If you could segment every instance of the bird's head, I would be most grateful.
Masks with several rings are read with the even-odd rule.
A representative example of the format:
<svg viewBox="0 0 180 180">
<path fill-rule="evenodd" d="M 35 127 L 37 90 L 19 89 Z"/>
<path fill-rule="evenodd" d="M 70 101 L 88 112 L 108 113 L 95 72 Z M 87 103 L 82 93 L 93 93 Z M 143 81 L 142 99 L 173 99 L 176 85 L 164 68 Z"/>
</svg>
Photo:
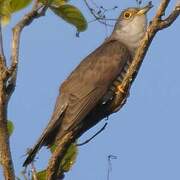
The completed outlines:
<svg viewBox="0 0 180 180">
<path fill-rule="evenodd" d="M 123 11 L 122 12 L 117 21 L 112 34 L 113 37 L 122 41 L 122 43 L 126 44 L 131 51 L 134 51 L 138 46 L 140 41 L 144 35 L 146 31 L 147 23 L 147 17 L 146 15 L 149 10 L 153 7 L 151 3 L 148 4 L 148 5 L 142 8 L 128 8 Z"/>
</svg>

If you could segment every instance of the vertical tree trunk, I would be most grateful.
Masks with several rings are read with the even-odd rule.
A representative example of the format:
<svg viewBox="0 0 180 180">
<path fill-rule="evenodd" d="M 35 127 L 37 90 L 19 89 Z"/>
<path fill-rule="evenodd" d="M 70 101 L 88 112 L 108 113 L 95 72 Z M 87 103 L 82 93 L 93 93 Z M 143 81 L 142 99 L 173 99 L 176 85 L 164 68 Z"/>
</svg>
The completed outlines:
<svg viewBox="0 0 180 180">
<path fill-rule="evenodd" d="M 3 172 L 4 174 L 5 180 L 15 180 L 14 169 L 11 157 L 11 154 L 9 146 L 9 138 L 7 124 L 7 106 L 6 95 L 4 81 L 2 77 L 2 73 L 1 71 L 0 78 L 0 164 L 1 164 L 3 168 Z"/>
</svg>

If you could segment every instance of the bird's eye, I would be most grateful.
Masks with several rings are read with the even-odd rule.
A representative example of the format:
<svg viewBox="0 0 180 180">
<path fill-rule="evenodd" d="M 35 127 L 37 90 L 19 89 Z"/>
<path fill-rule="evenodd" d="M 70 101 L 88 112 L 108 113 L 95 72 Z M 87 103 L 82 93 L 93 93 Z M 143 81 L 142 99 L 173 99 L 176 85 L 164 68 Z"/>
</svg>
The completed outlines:
<svg viewBox="0 0 180 180">
<path fill-rule="evenodd" d="M 124 18 L 127 19 L 131 18 L 132 14 L 133 13 L 127 12 L 124 13 Z"/>
</svg>

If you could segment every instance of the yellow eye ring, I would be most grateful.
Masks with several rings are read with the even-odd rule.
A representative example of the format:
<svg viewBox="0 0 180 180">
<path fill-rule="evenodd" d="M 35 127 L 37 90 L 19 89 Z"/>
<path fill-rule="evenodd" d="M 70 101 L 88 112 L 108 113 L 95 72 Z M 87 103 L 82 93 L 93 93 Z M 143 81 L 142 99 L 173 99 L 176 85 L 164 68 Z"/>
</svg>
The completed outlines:
<svg viewBox="0 0 180 180">
<path fill-rule="evenodd" d="M 124 18 L 127 19 L 131 18 L 132 14 L 133 13 L 127 12 L 124 13 Z"/>
</svg>

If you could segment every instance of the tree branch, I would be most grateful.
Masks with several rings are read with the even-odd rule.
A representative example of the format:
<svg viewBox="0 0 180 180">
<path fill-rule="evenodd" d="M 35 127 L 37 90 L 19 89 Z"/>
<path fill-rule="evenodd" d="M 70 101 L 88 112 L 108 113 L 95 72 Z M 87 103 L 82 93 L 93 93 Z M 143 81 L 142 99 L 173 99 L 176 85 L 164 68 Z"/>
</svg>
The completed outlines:
<svg viewBox="0 0 180 180">
<path fill-rule="evenodd" d="M 156 20 L 160 20 L 162 17 L 163 16 L 165 15 L 165 11 L 168 6 L 168 5 L 170 2 L 170 0 L 162 0 L 156 13 L 156 14 L 154 18 L 154 22 Z"/>
<path fill-rule="evenodd" d="M 47 9 L 47 7 L 43 7 L 39 5 L 38 1 L 35 1 L 35 3 L 31 11 L 23 17 L 21 21 L 13 28 L 12 41 L 11 59 L 12 61 L 11 65 L 9 69 L 6 67 L 6 63 L 4 54 L 3 49 L 2 37 L 1 24 L 0 27 L 0 164 L 2 165 L 4 174 L 5 180 L 15 180 L 15 175 L 11 155 L 9 141 L 9 135 L 7 127 L 7 108 L 10 97 L 13 92 L 15 88 L 17 75 L 17 69 L 19 57 L 19 49 L 21 33 L 24 27 L 27 26 L 33 22 L 33 20 L 39 17 L 44 15 Z M 39 12 L 40 8 L 43 9 Z"/>
<path fill-rule="evenodd" d="M 3 44 L 3 37 L 2 33 L 1 20 L 1 15 L 0 18 L 0 68 L 2 71 L 6 70 L 6 61 L 4 53 Z"/>
<path fill-rule="evenodd" d="M 3 172 L 4 174 L 5 180 L 15 180 L 15 176 L 14 171 L 13 164 L 11 156 L 9 141 L 9 135 L 7 127 L 7 105 L 5 89 L 5 83 L 1 75 L 0 80 L 0 164 L 1 164 L 3 168 Z"/>
<path fill-rule="evenodd" d="M 107 108 L 109 114 L 113 113 L 115 109 L 122 106 L 126 101 L 127 97 L 127 95 L 132 84 L 135 79 L 138 72 L 149 47 L 154 37 L 158 31 L 168 27 L 169 26 L 174 22 L 179 15 L 180 14 L 180 10 L 179 6 L 176 6 L 176 7 L 169 16 L 169 17 L 164 20 L 161 20 L 170 1 L 171 0 L 162 0 L 158 9 L 155 15 L 147 29 L 147 31 L 137 50 L 134 58 L 131 64 L 120 85 L 121 86 L 124 93 L 120 92 L 115 95 L 115 97 L 108 107 L 108 110 Z M 72 142 L 85 131 L 92 127 L 93 126 L 105 116 L 103 115 L 107 115 L 106 113 L 102 114 L 101 113 L 97 111 L 99 113 L 99 117 L 95 118 L 97 122 L 89 123 L 86 128 L 81 127 L 76 129 L 72 132 L 68 132 L 68 134 L 60 140 L 60 144 L 58 144 L 58 145 L 51 158 L 50 158 L 47 170 L 47 179 L 50 180 L 56 179 L 59 169 L 59 165 L 67 150 L 67 149 Z M 85 124 L 81 126 L 86 126 Z"/>
<path fill-rule="evenodd" d="M 1 60 L 3 60 L 3 64 L 4 68 L 6 64 L 5 58 L 3 46 L 3 37 L 2 33 L 1 20 L 1 16 L 0 19 L 0 50 Z"/>
<path fill-rule="evenodd" d="M 180 5 L 177 5 L 172 13 L 165 19 L 159 23 L 159 27 L 157 28 L 161 29 L 165 28 L 171 25 L 176 19 L 179 15 L 180 13 Z"/>
<path fill-rule="evenodd" d="M 57 146 L 51 157 L 50 162 L 49 160 L 47 171 L 47 175 L 46 180 L 53 180 L 57 179 L 62 176 L 64 172 L 62 171 L 61 167 L 58 166 L 60 166 L 60 162 L 61 162 L 69 147 L 75 140 L 75 137 L 74 139 L 73 135 L 71 131 L 66 134 L 66 135 L 62 137 L 61 141 Z"/>
<path fill-rule="evenodd" d="M 17 73 L 18 64 L 19 58 L 19 50 L 21 33 L 24 28 L 25 27 L 29 25 L 36 19 L 42 16 L 44 16 L 46 11 L 48 7 L 47 6 L 43 6 L 38 4 L 38 1 L 35 1 L 35 3 L 31 11 L 22 18 L 23 19 L 19 21 L 12 30 L 12 39 L 11 56 L 11 65 L 8 71 L 9 71 L 9 75 L 8 76 L 10 79 L 8 83 L 7 89 L 8 95 L 8 100 L 12 94 L 14 90 L 16 85 Z M 39 12 L 40 8 L 42 10 Z"/>
<path fill-rule="evenodd" d="M 120 106 L 126 100 L 127 96 L 128 90 L 132 84 L 135 79 L 138 72 L 145 56 L 150 45 L 153 39 L 158 31 L 168 27 L 173 23 L 180 14 L 180 10 L 179 6 L 176 6 L 169 16 L 169 17 L 164 20 L 160 20 L 164 14 L 166 8 L 170 0 L 162 0 L 162 1 L 155 16 L 148 27 L 145 35 L 141 42 L 139 47 L 136 52 L 135 56 L 126 74 L 125 75 L 123 80 L 120 85 L 122 89 L 125 93 L 121 93 L 117 94 L 116 101 L 113 101 L 111 105 L 110 111 Z"/>
<path fill-rule="evenodd" d="M 15 178 L 14 169 L 10 151 L 9 142 L 9 136 L 7 126 L 7 110 L 6 91 L 6 77 L 7 71 L 6 62 L 4 54 L 3 45 L 3 41 L 1 25 L 0 23 L 0 164 L 2 165 L 3 169 L 5 180 L 14 180 Z M 1 17 L 0 19 L 1 20 Z M 1 24 L 1 21 L 0 22 Z"/>
</svg>

